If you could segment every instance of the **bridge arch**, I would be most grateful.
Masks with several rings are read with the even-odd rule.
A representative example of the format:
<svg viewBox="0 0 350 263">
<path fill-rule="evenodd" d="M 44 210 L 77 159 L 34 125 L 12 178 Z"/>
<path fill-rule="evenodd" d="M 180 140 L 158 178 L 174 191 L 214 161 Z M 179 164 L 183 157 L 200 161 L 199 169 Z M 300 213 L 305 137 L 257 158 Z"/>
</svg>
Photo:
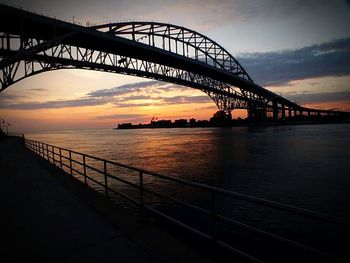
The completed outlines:
<svg viewBox="0 0 350 263">
<path fill-rule="evenodd" d="M 133 75 L 170 82 L 198 89 L 206 93 L 215 103 L 220 110 L 230 113 L 235 108 L 247 108 L 247 102 L 252 99 L 247 97 L 247 92 L 224 82 L 179 69 L 125 56 L 64 44 L 65 40 L 70 38 L 78 33 L 71 32 L 46 40 L 35 38 L 27 38 L 21 39 L 21 36 L 13 35 L 1 35 L 2 43 L 11 39 L 20 39 L 21 43 L 15 51 L 7 47 L 7 51 L 2 50 L 6 55 L 0 62 L 0 64 L 9 61 L 8 65 L 2 68 L 1 84 L 3 89 L 23 79 L 46 71 L 71 68 L 96 70 Z M 137 42 L 141 39 L 146 37 L 153 40 L 148 42 L 153 47 L 173 53 L 179 54 L 179 46 L 182 45 L 182 56 L 226 71 L 252 82 L 251 78 L 236 59 L 214 41 L 197 32 L 181 27 L 169 24 L 150 22 L 133 22 L 129 23 L 116 23 L 91 27 L 94 29 L 109 34 L 126 36 Z M 159 38 L 161 38 L 163 45 L 159 47 Z M 156 72 L 149 70 L 157 68 Z M 164 44 L 166 38 L 168 45 Z"/>
<path fill-rule="evenodd" d="M 251 78 L 244 68 L 240 64 L 228 51 L 216 42 L 208 37 L 196 31 L 180 26 L 171 24 L 156 22 L 132 21 L 134 22 L 123 22 L 106 24 L 95 26 L 92 28 L 111 34 L 124 37 L 134 41 L 141 42 L 150 46 L 158 48 L 190 58 L 227 71 L 251 82 L 253 82 Z"/>
<path fill-rule="evenodd" d="M 202 90 L 212 98 L 220 110 L 230 113 L 234 108 L 244 108 L 256 115 L 267 116 L 267 112 L 272 113 L 274 118 L 278 119 L 280 114 L 284 119 L 286 110 L 291 117 L 291 111 L 303 113 L 334 113 L 334 111 L 326 111 L 305 108 L 254 83 L 246 71 L 232 55 L 214 41 L 196 31 L 183 27 L 169 24 L 154 22 L 125 22 L 86 27 L 35 14 L 0 4 L 0 92 L 18 81 L 36 74 L 50 70 L 64 68 L 72 68 L 96 70 L 125 74 L 161 80 L 191 87 Z"/>
</svg>

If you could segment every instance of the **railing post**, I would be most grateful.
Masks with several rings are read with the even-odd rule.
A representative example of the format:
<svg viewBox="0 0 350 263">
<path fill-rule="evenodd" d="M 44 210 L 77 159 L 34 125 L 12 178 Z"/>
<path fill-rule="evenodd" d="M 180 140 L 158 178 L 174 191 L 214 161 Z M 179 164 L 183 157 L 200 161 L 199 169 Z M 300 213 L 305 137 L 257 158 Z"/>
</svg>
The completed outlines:
<svg viewBox="0 0 350 263">
<path fill-rule="evenodd" d="M 62 170 L 62 155 L 61 148 L 59 148 L 59 152 L 60 162 L 60 167 Z"/>
<path fill-rule="evenodd" d="M 212 195 L 211 202 L 211 208 L 212 216 L 211 214 L 212 220 L 212 229 L 211 234 L 214 242 L 217 242 L 217 217 L 216 200 L 216 193 L 213 191 L 211 191 Z"/>
<path fill-rule="evenodd" d="M 52 152 L 53 164 L 56 165 L 55 160 L 55 156 L 54 147 L 52 144 L 51 148 Z"/>
<path fill-rule="evenodd" d="M 108 198 L 108 192 L 107 177 L 107 164 L 105 159 L 104 161 L 104 175 L 105 191 L 105 196 L 107 200 Z"/>
<path fill-rule="evenodd" d="M 145 220 L 144 201 L 144 191 L 143 187 L 144 189 L 143 175 L 143 171 L 139 171 L 139 176 L 140 192 L 140 198 L 139 196 L 140 200 L 141 210 L 142 219 Z"/>
<path fill-rule="evenodd" d="M 70 175 L 73 176 L 72 169 L 72 162 L 71 151 L 69 151 L 69 156 L 70 170 Z"/>
<path fill-rule="evenodd" d="M 84 183 L 87 184 L 87 180 L 86 167 L 86 157 L 84 153 L 83 158 L 83 167 L 84 179 Z"/>
<path fill-rule="evenodd" d="M 46 152 L 46 158 L 50 163 L 50 159 L 48 150 L 48 146 L 49 145 L 45 144 Z"/>
<path fill-rule="evenodd" d="M 48 144 L 46 144 L 46 151 L 47 155 L 47 159 L 50 163 L 49 149 L 48 151 Z"/>
</svg>

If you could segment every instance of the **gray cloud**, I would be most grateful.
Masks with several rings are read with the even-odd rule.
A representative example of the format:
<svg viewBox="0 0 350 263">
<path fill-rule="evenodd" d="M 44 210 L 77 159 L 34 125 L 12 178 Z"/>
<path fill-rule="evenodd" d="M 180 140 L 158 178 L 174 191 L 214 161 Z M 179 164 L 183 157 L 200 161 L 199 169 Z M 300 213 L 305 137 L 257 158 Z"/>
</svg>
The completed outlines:
<svg viewBox="0 0 350 263">
<path fill-rule="evenodd" d="M 166 91 L 179 91 L 184 90 L 189 88 L 158 81 L 144 81 L 139 83 L 128 84 L 108 89 L 103 89 L 90 92 L 83 97 L 78 99 L 68 100 L 61 100 L 41 102 L 29 102 L 17 103 L 18 97 L 19 96 L 7 95 L 0 97 L 0 108 L 29 110 L 42 109 L 74 107 L 92 106 L 103 105 L 109 103 L 122 108 L 131 107 L 140 107 L 153 105 L 154 106 L 161 106 L 165 104 L 169 105 L 174 104 L 198 103 L 210 101 L 209 97 L 205 96 L 197 96 L 185 97 L 187 96 L 165 97 L 159 96 L 160 91 L 155 90 L 159 88 Z M 137 100 L 153 100 L 152 102 L 134 103 Z M 134 95 L 142 91 L 145 91 L 151 95 Z"/>
<path fill-rule="evenodd" d="M 116 87 L 109 89 L 103 89 L 95 91 L 89 92 L 86 97 L 93 97 L 91 98 L 100 97 L 109 97 L 127 94 L 137 91 L 138 91 L 142 88 L 143 89 L 147 87 L 151 87 L 151 86 L 155 87 L 159 86 L 164 85 L 164 82 L 158 81 L 145 81 L 141 82 L 129 84 L 128 84 Z"/>
<path fill-rule="evenodd" d="M 289 50 L 278 52 L 242 54 L 237 58 L 242 65 L 254 80 L 256 82 L 263 85 L 285 85 L 290 81 L 316 77 L 333 76 L 341 76 L 350 74 L 350 38 L 337 40 L 332 42 L 316 45 L 294 50 Z"/>
<path fill-rule="evenodd" d="M 45 102 L 39 102 L 17 103 L 5 103 L 0 105 L 0 108 L 13 109 L 29 110 L 44 109 L 50 109 L 70 107 L 94 106 L 98 105 L 102 105 L 108 103 L 104 100 L 102 100 L 94 98 L 86 99 L 88 98 L 82 98 L 84 99 L 68 100 L 49 101 Z"/>
<path fill-rule="evenodd" d="M 151 102 L 137 103 L 121 102 L 115 102 L 113 103 L 116 107 L 121 108 L 131 108 L 138 107 L 155 106 L 162 106 L 165 104 L 158 102 Z"/>
<path fill-rule="evenodd" d="M 1 106 L 2 105 L 7 104 L 12 102 L 13 101 L 17 101 L 19 99 L 25 99 L 29 97 L 26 95 L 15 95 L 4 92 L 3 91 L 0 95 L 0 108 Z"/>
<path fill-rule="evenodd" d="M 350 91 L 348 92 L 337 92 L 321 93 L 303 94 L 287 95 L 286 97 L 291 100 L 300 103 L 304 104 L 307 103 L 320 103 L 329 102 L 346 101 L 350 101 Z"/>
<path fill-rule="evenodd" d="M 40 92 L 44 91 L 48 91 L 48 89 L 42 88 L 32 88 L 28 90 L 31 91 L 36 91 Z"/>
<path fill-rule="evenodd" d="M 276 52 L 258 53 L 242 54 L 237 58 L 256 82 L 265 86 L 282 85 L 287 86 L 290 81 L 317 77 L 350 75 L 350 38 L 349 38 L 307 47 L 299 49 Z M 179 95 L 182 91 L 189 88 L 160 81 L 143 81 L 136 83 L 128 84 L 108 89 L 102 89 L 93 91 L 88 93 L 82 98 L 71 100 L 63 100 L 40 102 L 27 102 L 19 103 L 18 99 L 26 99 L 26 97 L 21 98 L 8 94 L 1 94 L 0 99 L 0 108 L 29 110 L 38 109 L 91 106 L 102 105 L 111 103 L 119 107 L 125 107 L 158 106 L 176 104 L 203 103 L 210 102 L 210 98 L 206 95 L 198 96 L 184 96 L 180 95 L 173 97 L 166 97 L 160 96 L 160 89 L 166 91 L 177 91 Z M 324 101 L 337 99 L 340 93 L 335 93 L 334 97 L 323 93 L 318 96 L 314 94 L 311 95 L 303 94 L 301 90 L 295 90 L 295 97 L 289 97 L 293 100 L 303 102 L 310 99 L 312 95 L 314 101 L 319 100 Z M 134 103 L 131 101 L 140 100 L 146 100 L 151 98 L 154 102 Z M 338 99 L 350 98 L 343 93 L 343 97 Z M 312 83 L 316 88 L 319 83 Z M 31 88 L 34 91 L 42 89 Z M 137 94 L 142 91 L 142 94 Z"/>
<path fill-rule="evenodd" d="M 145 20 L 172 21 L 182 24 L 194 24 L 201 28 L 206 27 L 218 27 L 226 24 L 237 23 L 248 20 L 264 19 L 268 17 L 278 17 L 283 18 L 286 16 L 309 17 L 316 14 L 322 20 L 324 13 L 332 16 L 337 13 L 348 6 L 344 0 L 335 0 L 331 1 L 325 0 L 282 0 L 278 1 L 274 0 L 254 1 L 236 0 L 154 0 L 145 2 L 141 0 L 102 0 L 98 1 L 92 0 L 74 0 L 76 1 L 65 0 L 3 0 L 15 6 L 20 6 L 33 11 L 42 13 L 71 21 L 73 16 L 79 21 L 84 22 L 88 19 L 94 19 L 94 22 L 103 23 L 110 20 L 116 22 L 116 20 Z"/>
<path fill-rule="evenodd" d="M 150 96 L 145 98 L 156 100 L 156 102 L 132 103 L 128 102 L 124 102 L 125 100 L 128 101 L 128 99 L 118 99 L 113 102 L 114 105 L 118 107 L 134 107 L 155 106 L 174 105 L 183 104 L 202 103 L 206 103 L 211 101 L 209 97 L 206 95 L 202 96 L 186 96 L 164 97 L 154 97 Z"/>
<path fill-rule="evenodd" d="M 206 103 L 211 101 L 211 99 L 206 95 L 202 95 L 204 96 L 178 96 L 166 98 L 162 98 L 162 101 L 167 104 L 181 104 L 200 103 Z"/>
<path fill-rule="evenodd" d="M 101 120 L 118 119 L 136 119 L 145 118 L 149 118 L 149 116 L 140 114 L 113 114 L 111 115 L 106 115 L 98 116 L 95 118 Z"/>
<path fill-rule="evenodd" d="M 127 101 L 134 100 L 141 100 L 152 99 L 152 96 L 142 95 L 131 95 L 126 97 L 120 98 L 118 99 L 121 100 L 129 100 Z"/>
</svg>

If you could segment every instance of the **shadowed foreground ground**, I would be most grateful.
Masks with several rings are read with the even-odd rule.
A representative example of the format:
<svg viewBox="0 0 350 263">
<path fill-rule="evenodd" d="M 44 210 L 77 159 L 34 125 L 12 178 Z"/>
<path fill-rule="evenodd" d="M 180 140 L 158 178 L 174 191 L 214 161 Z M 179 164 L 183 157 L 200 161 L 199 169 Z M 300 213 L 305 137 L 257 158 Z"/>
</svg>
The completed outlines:
<svg viewBox="0 0 350 263">
<path fill-rule="evenodd" d="M 201 256 L 188 246 L 149 223 L 145 223 L 121 210 L 98 194 L 75 180 L 68 177 L 24 148 L 20 138 L 11 137 L 0 141 L 0 175 L 1 235 L 2 243 L 0 251 L 3 259 L 7 257 L 9 262 L 21 260 L 28 262 L 213 262 L 206 256 Z"/>
</svg>

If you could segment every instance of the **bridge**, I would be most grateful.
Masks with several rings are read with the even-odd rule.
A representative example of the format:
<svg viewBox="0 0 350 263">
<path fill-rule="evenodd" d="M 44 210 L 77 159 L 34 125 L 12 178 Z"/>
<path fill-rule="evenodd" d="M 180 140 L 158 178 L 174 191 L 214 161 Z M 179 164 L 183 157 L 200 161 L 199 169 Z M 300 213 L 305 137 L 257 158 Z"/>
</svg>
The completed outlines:
<svg viewBox="0 0 350 263">
<path fill-rule="evenodd" d="M 325 110 L 306 108 L 266 89 L 254 82 L 247 72 L 233 56 L 219 44 L 202 34 L 187 28 L 170 24 L 151 22 L 128 22 L 104 24 L 96 26 L 74 24 L 0 4 L 0 92 L 17 82 L 31 76 L 48 71 L 62 69 L 84 69 L 124 74 L 164 81 L 194 88 L 205 92 L 215 103 L 220 111 L 225 112 L 229 117 L 234 109 L 247 109 L 249 118 L 256 120 L 263 120 L 270 116 L 276 120 L 299 116 L 317 116 L 321 115 L 334 116 L 348 115 L 348 113 L 332 110 Z"/>
</svg>

